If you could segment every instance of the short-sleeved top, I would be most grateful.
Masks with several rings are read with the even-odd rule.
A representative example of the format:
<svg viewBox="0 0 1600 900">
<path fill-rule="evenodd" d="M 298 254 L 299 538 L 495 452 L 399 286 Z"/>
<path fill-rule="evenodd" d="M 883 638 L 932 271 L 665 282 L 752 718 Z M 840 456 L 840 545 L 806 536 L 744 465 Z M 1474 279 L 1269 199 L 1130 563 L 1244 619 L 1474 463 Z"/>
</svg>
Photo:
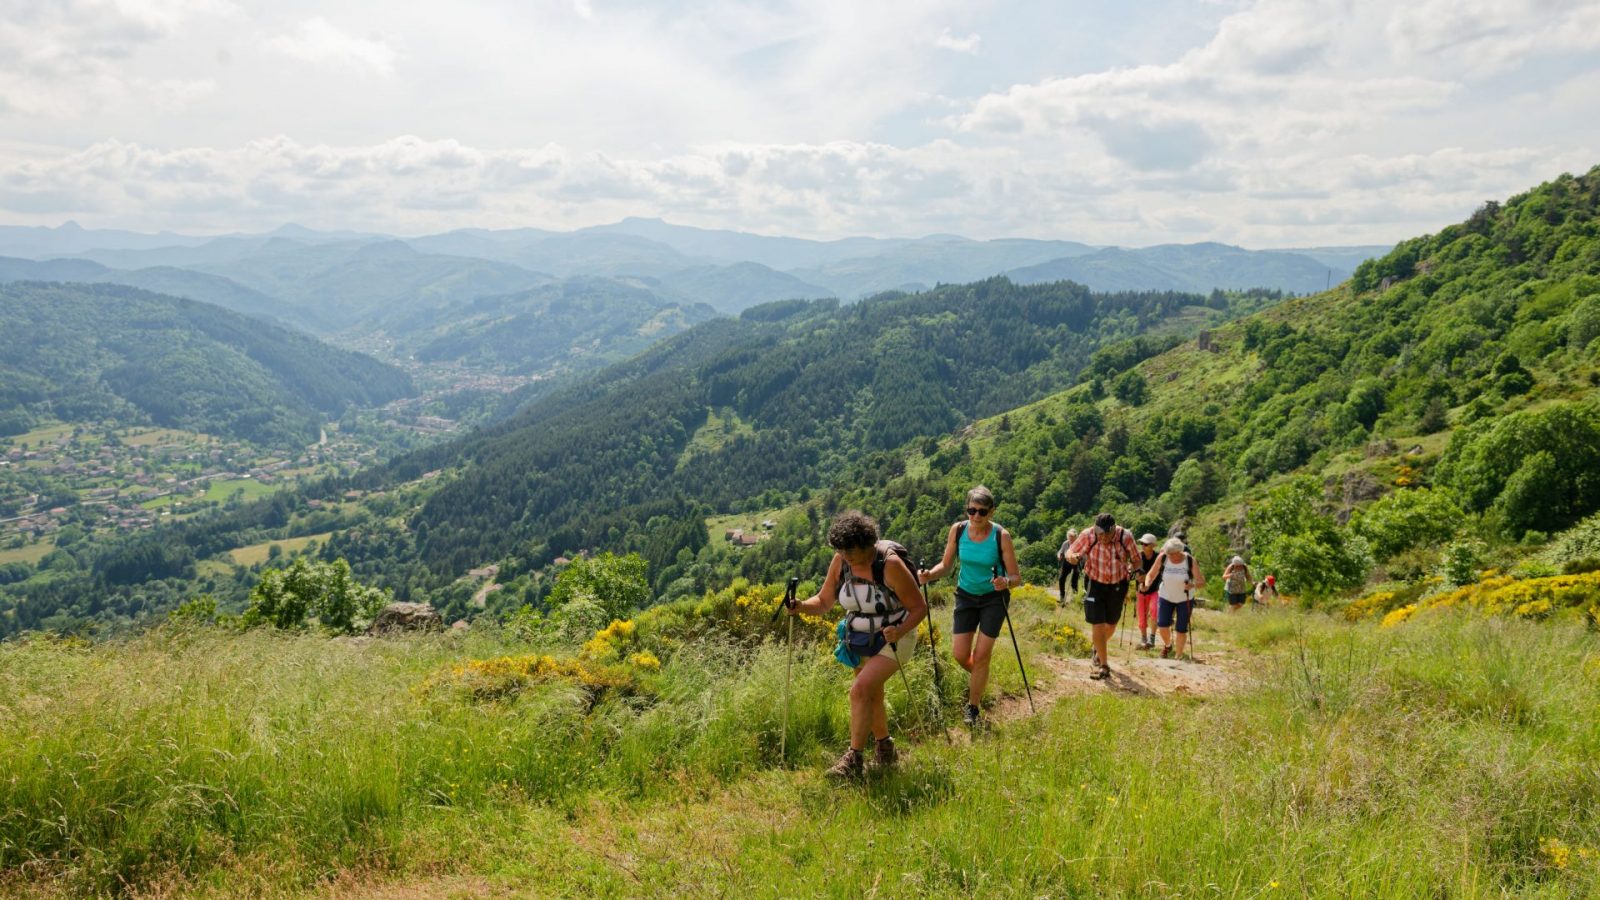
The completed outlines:
<svg viewBox="0 0 1600 900">
<path fill-rule="evenodd" d="M 989 534 L 981 541 L 973 541 L 970 534 L 971 527 L 961 528 L 958 540 L 958 559 L 960 563 L 958 579 L 958 587 L 967 594 L 982 596 L 995 592 L 992 580 L 997 572 L 1003 568 L 999 539 L 1001 528 L 991 523 Z"/>
<path fill-rule="evenodd" d="M 1138 571 L 1142 561 L 1131 532 L 1120 526 L 1114 526 L 1110 541 L 1100 541 L 1096 529 L 1085 529 L 1072 544 L 1071 552 L 1082 560 L 1084 573 L 1092 580 L 1104 584 L 1115 584 L 1127 581 L 1132 571 Z"/>
</svg>

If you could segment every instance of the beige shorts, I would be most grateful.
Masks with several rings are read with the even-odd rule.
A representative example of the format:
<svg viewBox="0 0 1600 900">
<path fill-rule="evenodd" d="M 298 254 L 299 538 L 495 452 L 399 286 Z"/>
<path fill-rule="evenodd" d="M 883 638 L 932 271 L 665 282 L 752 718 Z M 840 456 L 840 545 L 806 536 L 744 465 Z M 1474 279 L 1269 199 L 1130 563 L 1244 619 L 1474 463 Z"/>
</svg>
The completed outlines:
<svg viewBox="0 0 1600 900">
<path fill-rule="evenodd" d="M 914 632 L 903 636 L 895 643 L 887 643 L 875 656 L 892 658 L 902 667 L 908 665 L 914 656 L 917 644 L 917 636 Z"/>
</svg>

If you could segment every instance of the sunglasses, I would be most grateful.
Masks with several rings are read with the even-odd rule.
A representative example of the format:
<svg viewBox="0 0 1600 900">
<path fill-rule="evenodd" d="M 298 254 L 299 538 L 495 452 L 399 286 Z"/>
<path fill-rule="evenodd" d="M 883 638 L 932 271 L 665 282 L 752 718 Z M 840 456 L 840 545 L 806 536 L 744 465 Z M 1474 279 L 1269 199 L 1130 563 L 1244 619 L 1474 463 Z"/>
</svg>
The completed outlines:
<svg viewBox="0 0 1600 900">
<path fill-rule="evenodd" d="M 965 511 L 968 516 L 986 516 L 990 514 L 991 509 L 987 508 L 971 507 L 967 507 Z"/>
</svg>

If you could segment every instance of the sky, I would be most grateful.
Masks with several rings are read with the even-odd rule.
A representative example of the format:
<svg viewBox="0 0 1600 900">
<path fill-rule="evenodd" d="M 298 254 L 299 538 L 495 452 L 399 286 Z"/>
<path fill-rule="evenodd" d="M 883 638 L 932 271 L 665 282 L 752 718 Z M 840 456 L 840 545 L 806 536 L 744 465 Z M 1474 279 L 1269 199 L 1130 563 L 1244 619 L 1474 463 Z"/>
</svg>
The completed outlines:
<svg viewBox="0 0 1600 900">
<path fill-rule="evenodd" d="M 1600 0 L 1238 0 L 1100 2 L 972 0 L 455 0 L 448 4 L 223 0 L 0 0 L 0 224 L 105 227 L 209 233 L 267 230 L 283 223 L 413 235 L 466 227 L 570 229 L 640 215 L 688 225 L 817 238 L 955 233 L 977 238 L 1033 237 L 1128 245 L 1218 240 L 1257 248 L 1389 243 L 1461 220 L 1480 204 L 1600 163 Z"/>
</svg>

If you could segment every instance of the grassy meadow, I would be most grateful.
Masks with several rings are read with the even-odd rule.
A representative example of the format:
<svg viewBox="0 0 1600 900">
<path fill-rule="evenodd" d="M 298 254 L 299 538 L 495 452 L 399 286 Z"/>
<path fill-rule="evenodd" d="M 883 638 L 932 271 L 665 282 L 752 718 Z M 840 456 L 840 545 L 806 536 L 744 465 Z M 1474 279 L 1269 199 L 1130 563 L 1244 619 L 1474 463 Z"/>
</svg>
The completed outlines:
<svg viewBox="0 0 1600 900">
<path fill-rule="evenodd" d="M 907 755 L 898 771 L 857 784 L 831 785 L 820 772 L 846 741 L 848 671 L 831 660 L 827 623 L 797 622 L 786 763 L 778 757 L 786 653 L 766 621 L 773 589 L 746 587 L 652 611 L 581 641 L 492 629 L 380 641 L 172 626 L 99 646 L 44 638 L 0 645 L 0 894 L 23 896 L 504 896 L 718 895 L 723 896 L 1578 896 L 1600 894 L 1600 647 L 1583 627 L 1426 610 L 1397 628 L 1289 611 L 1202 614 L 1201 656 L 1226 648 L 1240 679 L 1237 689 L 1204 696 L 1140 696 L 1099 686 L 1062 690 L 1060 624 L 1081 624 L 1079 611 L 1054 612 L 1040 590 L 1021 596 L 1014 613 L 1041 713 L 1001 722 L 971 745 L 938 736 L 927 656 L 890 685 L 891 725 Z M 1013 657 L 995 654 L 1000 692 L 1022 691 Z M 945 714 L 953 716 L 964 683 L 945 656 Z"/>
</svg>

